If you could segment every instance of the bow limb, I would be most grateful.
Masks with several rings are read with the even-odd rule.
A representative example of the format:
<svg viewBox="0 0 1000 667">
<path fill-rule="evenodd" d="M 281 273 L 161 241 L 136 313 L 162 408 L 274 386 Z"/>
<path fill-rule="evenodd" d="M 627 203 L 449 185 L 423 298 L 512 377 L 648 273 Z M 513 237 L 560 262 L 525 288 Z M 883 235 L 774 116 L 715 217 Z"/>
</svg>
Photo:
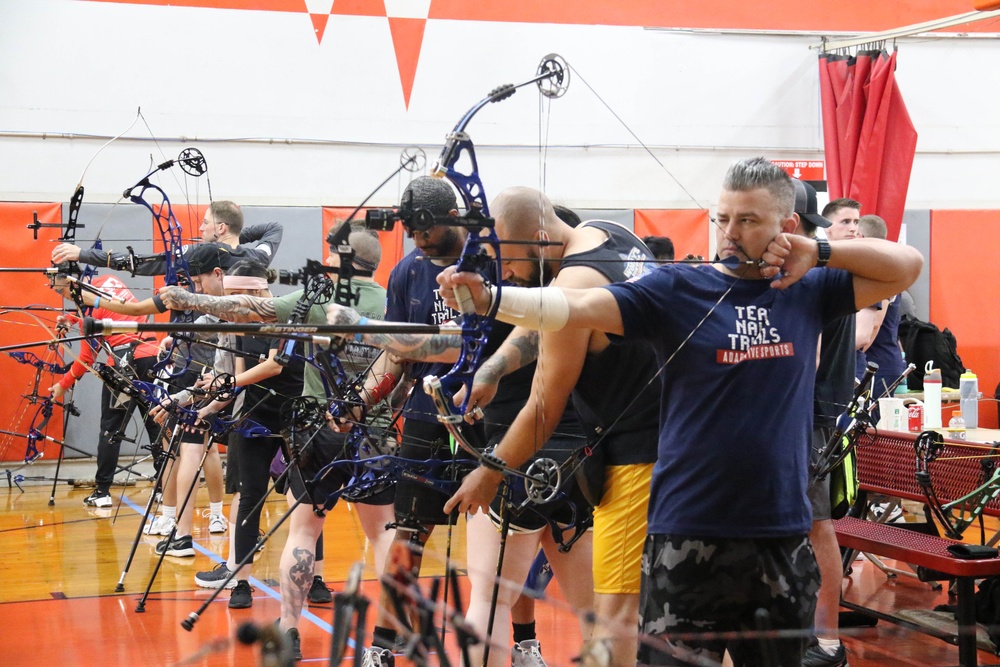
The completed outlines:
<svg viewBox="0 0 1000 667">
<path fill-rule="evenodd" d="M 182 286 L 193 293 L 195 288 L 183 247 L 183 230 L 178 221 L 166 191 L 149 180 L 153 175 L 177 164 L 187 173 L 194 175 L 204 174 L 207 167 L 199 151 L 193 158 L 188 154 L 197 149 L 186 149 L 177 160 L 170 160 L 158 166 L 124 192 L 123 197 L 146 208 L 152 215 L 164 247 L 165 268 L 164 283 L 170 286 Z M 174 339 L 164 360 L 153 369 L 158 373 L 173 361 L 180 346 L 184 345 L 186 350 L 183 367 L 168 372 L 169 376 L 175 378 L 187 372 L 192 362 L 190 344 Z M 195 320 L 194 312 L 184 312 L 175 316 L 174 322 L 190 323 Z M 150 201 L 149 197 L 154 197 L 156 201 Z"/>
<path fill-rule="evenodd" d="M 63 443 L 47 435 L 46 431 L 55 407 L 63 408 L 69 414 L 79 414 L 70 400 L 60 401 L 49 390 L 53 380 L 43 381 L 43 374 L 50 374 L 53 378 L 66 372 L 68 365 L 60 352 L 61 339 L 45 321 L 33 313 L 18 311 L 19 316 L 26 316 L 35 322 L 29 326 L 39 326 L 52 336 L 48 354 L 44 359 L 33 353 L 21 351 L 7 352 L 7 356 L 18 363 L 32 367 L 35 371 L 28 381 L 27 389 L 21 394 L 18 406 L 13 410 L 10 428 L 2 431 L 5 437 L 0 442 L 0 454 L 6 452 L 13 444 L 16 439 L 26 438 L 24 465 L 29 464 L 41 456 L 40 444 L 47 440 L 62 445 Z M 29 421 L 27 429 L 21 432 L 19 428 L 32 406 L 37 406 Z M 1 315 L 11 314 L 5 311 Z"/>
<path fill-rule="evenodd" d="M 520 84 L 509 84 L 498 87 L 468 110 L 448 136 L 432 175 L 448 179 L 460 193 L 467 212 L 460 223 L 468 232 L 456 269 L 479 274 L 489 284 L 496 286 L 497 296 L 486 315 L 478 315 L 467 288 L 456 288 L 456 296 L 461 310 L 462 344 L 459 357 L 454 366 L 442 377 L 430 376 L 424 379 L 424 390 L 433 397 L 440 421 L 450 432 L 460 447 L 489 469 L 524 479 L 528 496 L 536 502 L 545 502 L 557 493 L 561 480 L 558 467 L 544 464 L 531 474 L 513 468 L 495 456 L 485 453 L 469 442 L 461 427 L 470 400 L 475 374 L 481 364 L 494 317 L 499 306 L 501 287 L 501 250 L 481 178 L 474 144 L 467 129 L 474 116 L 486 105 L 508 99 L 518 88 L 537 83 L 542 96 L 557 97 L 565 93 L 569 75 L 561 58 L 551 55 L 542 60 L 536 76 Z M 454 407 L 452 398 L 461 386 L 466 389 L 460 406 Z M 461 173 L 456 166 L 461 161 L 467 161 L 471 171 Z"/>
<path fill-rule="evenodd" d="M 76 245 L 76 230 L 84 226 L 77 223 L 82 206 L 85 192 L 84 183 L 87 171 L 100 154 L 111 144 L 129 132 L 142 115 L 138 112 L 128 127 L 101 145 L 88 162 L 82 172 L 78 183 L 70 200 L 67 218 L 62 235 L 58 240 L 62 243 Z M 70 261 L 66 267 L 69 273 L 79 276 L 80 283 L 90 284 L 97 273 L 96 267 L 89 265 L 82 272 L 77 261 Z M 93 307 L 86 305 L 83 301 L 79 283 L 70 285 L 70 296 L 82 317 L 89 316 Z M 91 249 L 102 250 L 101 233 L 105 224 L 110 217 L 110 212 L 98 231 Z M 35 233 L 37 239 L 37 227 Z"/>
<path fill-rule="evenodd" d="M 1000 468 L 990 458 L 983 458 L 982 482 L 979 487 L 960 497 L 948 502 L 941 502 L 933 483 L 932 470 L 933 464 L 945 450 L 946 446 L 940 433 L 933 431 L 923 431 L 914 442 L 916 461 L 915 478 L 925 497 L 933 515 L 938 521 L 949 538 L 961 540 L 966 529 L 981 516 L 986 506 L 1000 494 Z M 993 450 L 1000 448 L 1000 444 L 994 444 Z"/>
</svg>

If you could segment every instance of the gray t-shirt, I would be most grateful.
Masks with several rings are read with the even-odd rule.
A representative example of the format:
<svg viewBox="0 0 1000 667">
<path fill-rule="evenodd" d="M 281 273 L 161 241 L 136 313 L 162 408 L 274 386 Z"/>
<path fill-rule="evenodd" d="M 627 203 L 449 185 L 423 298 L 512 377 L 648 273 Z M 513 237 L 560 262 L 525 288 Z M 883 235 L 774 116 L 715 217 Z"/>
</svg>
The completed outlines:
<svg viewBox="0 0 1000 667">
<path fill-rule="evenodd" d="M 386 290 L 373 281 L 355 280 L 353 284 L 359 291 L 359 302 L 354 308 L 366 318 L 380 320 L 384 319 L 386 296 Z M 341 360 L 349 376 L 364 370 L 379 353 L 379 349 L 369 346 L 352 343 L 347 346 Z M 310 364 L 305 364 L 303 395 L 326 399 L 326 394 L 318 370 Z M 287 322 L 291 316 L 298 300 L 302 294 L 301 290 L 275 298 L 274 304 L 277 322 Z M 326 324 L 325 306 L 315 304 L 310 311 L 306 321 L 311 324 Z"/>
</svg>

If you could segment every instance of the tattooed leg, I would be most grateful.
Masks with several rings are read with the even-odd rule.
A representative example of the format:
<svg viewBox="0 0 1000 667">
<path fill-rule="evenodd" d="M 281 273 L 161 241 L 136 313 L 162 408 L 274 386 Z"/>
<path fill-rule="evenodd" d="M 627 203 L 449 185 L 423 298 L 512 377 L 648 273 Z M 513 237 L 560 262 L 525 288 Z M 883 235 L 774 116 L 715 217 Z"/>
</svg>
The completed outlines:
<svg viewBox="0 0 1000 667">
<path fill-rule="evenodd" d="M 281 619 L 280 627 L 283 631 L 297 626 L 312 580 L 315 563 L 315 545 L 323 526 L 323 519 L 314 515 L 310 505 L 301 505 L 294 510 L 289 522 L 290 526 L 287 541 L 283 550 L 280 565 Z M 294 503 L 291 493 L 288 493 L 289 502 Z"/>
</svg>

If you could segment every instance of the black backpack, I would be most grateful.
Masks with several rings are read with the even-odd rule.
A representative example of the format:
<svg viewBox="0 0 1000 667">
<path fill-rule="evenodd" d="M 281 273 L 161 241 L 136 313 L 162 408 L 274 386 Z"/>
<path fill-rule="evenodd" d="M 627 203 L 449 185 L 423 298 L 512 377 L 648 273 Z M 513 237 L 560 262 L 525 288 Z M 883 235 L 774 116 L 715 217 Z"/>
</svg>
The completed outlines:
<svg viewBox="0 0 1000 667">
<path fill-rule="evenodd" d="M 900 320 L 898 333 L 906 358 L 906 362 L 915 364 L 916 368 L 907 378 L 907 387 L 911 390 L 922 391 L 926 362 L 933 360 L 935 368 L 940 369 L 943 387 L 958 388 L 961 374 L 965 371 L 965 367 L 957 351 L 957 340 L 947 327 L 943 332 L 932 323 L 926 322 L 904 315 Z"/>
</svg>

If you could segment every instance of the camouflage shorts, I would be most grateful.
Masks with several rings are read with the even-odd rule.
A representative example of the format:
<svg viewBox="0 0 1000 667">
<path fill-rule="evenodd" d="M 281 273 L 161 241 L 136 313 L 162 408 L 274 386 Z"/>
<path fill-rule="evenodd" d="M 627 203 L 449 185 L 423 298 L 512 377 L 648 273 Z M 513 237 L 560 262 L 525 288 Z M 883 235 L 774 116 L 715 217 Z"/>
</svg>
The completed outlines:
<svg viewBox="0 0 1000 667">
<path fill-rule="evenodd" d="M 808 643 L 820 582 L 820 576 L 811 543 L 806 536 L 766 539 L 710 539 L 665 535 L 648 535 L 642 559 L 642 586 L 640 594 L 640 632 L 661 640 L 656 647 L 640 643 L 638 663 L 649 665 L 677 665 L 698 664 L 699 657 L 719 662 L 728 648 L 735 665 L 799 666 Z M 784 631 L 769 635 L 758 633 L 760 629 Z"/>
</svg>

